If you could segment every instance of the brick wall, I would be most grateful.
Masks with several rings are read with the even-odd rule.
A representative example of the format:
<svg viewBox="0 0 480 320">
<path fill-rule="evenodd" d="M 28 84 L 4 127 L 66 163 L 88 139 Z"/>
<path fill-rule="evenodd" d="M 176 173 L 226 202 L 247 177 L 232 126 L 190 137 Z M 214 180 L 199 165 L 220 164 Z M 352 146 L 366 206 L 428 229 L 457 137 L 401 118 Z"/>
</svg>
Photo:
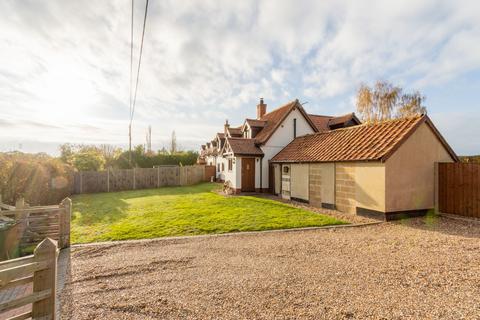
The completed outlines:
<svg viewBox="0 0 480 320">
<path fill-rule="evenodd" d="M 336 208 L 340 211 L 354 214 L 356 211 L 355 188 L 355 164 L 345 164 L 339 163 L 336 164 L 335 187 L 335 196 Z"/>
<path fill-rule="evenodd" d="M 321 197 L 321 164 L 317 163 L 312 163 L 309 167 L 309 203 L 313 206 L 317 207 L 321 207 L 322 200 Z"/>
</svg>

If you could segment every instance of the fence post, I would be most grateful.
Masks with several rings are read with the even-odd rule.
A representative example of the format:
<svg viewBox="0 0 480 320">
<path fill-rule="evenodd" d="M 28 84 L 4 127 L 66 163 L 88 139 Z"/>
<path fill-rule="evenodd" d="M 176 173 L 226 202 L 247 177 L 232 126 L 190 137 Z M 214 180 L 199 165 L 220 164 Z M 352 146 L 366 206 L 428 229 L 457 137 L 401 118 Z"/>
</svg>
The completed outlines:
<svg viewBox="0 0 480 320">
<path fill-rule="evenodd" d="M 107 192 L 110 192 L 110 169 L 111 168 L 107 167 Z"/>
<path fill-rule="evenodd" d="M 62 212 L 59 213 L 59 244 L 58 244 L 61 249 L 66 248 L 70 246 L 70 230 L 71 216 L 72 202 L 70 198 L 66 198 L 60 203 L 60 208 L 63 208 Z"/>
<path fill-rule="evenodd" d="M 133 188 L 135 191 L 136 187 L 136 170 L 137 169 L 133 168 Z"/>
<path fill-rule="evenodd" d="M 34 258 L 36 262 L 47 261 L 48 268 L 46 269 L 34 272 L 33 281 L 33 293 L 40 292 L 47 290 L 51 290 L 50 296 L 45 299 L 33 303 L 32 310 L 32 319 L 55 319 L 55 308 L 56 290 L 57 256 L 58 254 L 56 242 L 49 238 L 46 238 L 37 246 L 34 252 Z"/>
<path fill-rule="evenodd" d="M 80 189 L 80 194 L 84 193 L 83 192 L 83 173 L 81 170 L 79 173 Z"/>
<path fill-rule="evenodd" d="M 434 210 L 435 214 L 441 213 L 439 211 L 439 164 L 440 163 L 436 162 L 434 164 Z"/>
<path fill-rule="evenodd" d="M 15 205 L 16 209 L 21 209 L 25 208 L 25 201 L 23 197 L 17 199 Z"/>
<path fill-rule="evenodd" d="M 160 186 L 160 168 L 158 165 L 157 170 L 157 188 L 161 187 Z"/>
</svg>

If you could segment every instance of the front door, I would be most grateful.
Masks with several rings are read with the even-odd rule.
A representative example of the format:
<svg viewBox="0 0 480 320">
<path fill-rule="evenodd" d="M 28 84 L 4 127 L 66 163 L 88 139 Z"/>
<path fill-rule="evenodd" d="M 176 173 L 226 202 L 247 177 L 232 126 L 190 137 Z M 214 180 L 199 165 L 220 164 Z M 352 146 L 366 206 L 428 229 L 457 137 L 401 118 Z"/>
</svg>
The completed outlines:
<svg viewBox="0 0 480 320">
<path fill-rule="evenodd" d="M 242 164 L 241 168 L 242 175 L 241 188 L 242 192 L 254 192 L 255 190 L 255 159 L 253 158 L 242 158 Z"/>
</svg>

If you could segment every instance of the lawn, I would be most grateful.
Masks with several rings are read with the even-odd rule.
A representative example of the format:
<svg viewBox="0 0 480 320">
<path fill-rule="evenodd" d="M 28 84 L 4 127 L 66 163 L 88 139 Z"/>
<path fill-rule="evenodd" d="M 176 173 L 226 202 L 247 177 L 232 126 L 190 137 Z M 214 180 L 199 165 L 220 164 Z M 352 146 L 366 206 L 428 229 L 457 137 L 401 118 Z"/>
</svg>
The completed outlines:
<svg viewBox="0 0 480 320">
<path fill-rule="evenodd" d="M 248 196 L 226 197 L 215 192 L 221 186 L 218 184 L 204 183 L 199 185 L 184 187 L 176 187 L 108 193 L 77 195 L 73 197 L 73 210 L 71 238 L 73 243 L 82 243 L 113 240 L 140 239 L 170 236 L 177 236 L 222 233 L 241 231 L 253 231 L 277 229 L 332 225 L 346 223 L 332 217 L 293 207 L 289 205 L 272 200 Z"/>
</svg>

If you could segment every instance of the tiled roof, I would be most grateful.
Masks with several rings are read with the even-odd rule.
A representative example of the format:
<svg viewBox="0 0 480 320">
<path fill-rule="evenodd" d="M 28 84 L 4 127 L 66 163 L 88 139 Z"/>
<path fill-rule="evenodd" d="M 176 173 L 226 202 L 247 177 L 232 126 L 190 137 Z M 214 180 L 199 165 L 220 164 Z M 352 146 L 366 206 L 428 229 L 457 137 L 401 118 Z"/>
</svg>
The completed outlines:
<svg viewBox="0 0 480 320">
<path fill-rule="evenodd" d="M 220 139 L 224 139 L 225 138 L 225 134 L 223 132 L 219 133 L 221 132 L 217 133 L 217 135 Z"/>
<path fill-rule="evenodd" d="M 328 131 L 332 129 L 331 127 L 334 126 L 339 125 L 337 124 L 347 123 L 352 120 L 357 123 L 360 124 L 360 122 L 353 112 L 348 114 L 334 117 L 334 116 L 315 115 L 311 114 L 308 115 L 309 117 L 315 125 L 320 132 L 324 131 Z"/>
<path fill-rule="evenodd" d="M 258 120 L 266 122 L 262 130 L 255 136 L 256 143 L 261 144 L 265 143 L 275 131 L 276 129 L 287 116 L 294 108 L 298 108 L 301 113 L 303 113 L 306 119 L 310 124 L 315 131 L 316 127 L 312 120 L 310 119 L 301 105 L 297 99 L 288 103 L 283 106 L 276 109 L 266 114 Z"/>
<path fill-rule="evenodd" d="M 326 162 L 349 161 L 359 161 L 386 160 L 422 123 L 427 122 L 439 139 L 450 153 L 454 159 L 458 158 L 438 132 L 427 116 L 423 115 L 404 119 L 399 119 L 373 124 L 366 124 L 324 132 L 302 136 L 295 139 L 271 159 L 274 162 Z"/>
<path fill-rule="evenodd" d="M 256 155 L 263 156 L 263 152 L 262 151 L 255 143 L 255 139 L 235 138 L 229 137 L 231 138 L 227 138 L 227 142 L 230 147 L 235 155 Z"/>
<path fill-rule="evenodd" d="M 317 115 L 309 114 L 309 116 L 312 121 L 320 132 L 330 130 L 328 124 L 330 120 L 333 117 L 329 116 Z"/>
<path fill-rule="evenodd" d="M 246 121 L 250 126 L 251 127 L 264 127 L 266 125 L 266 121 L 259 120 L 255 119 L 248 119 L 247 117 Z"/>
<path fill-rule="evenodd" d="M 283 106 L 272 111 L 264 115 L 260 120 L 265 121 L 266 122 L 263 128 L 257 135 L 255 138 L 258 143 L 262 143 L 266 142 L 271 135 L 275 130 L 278 124 L 291 110 L 295 105 L 297 101 L 292 101 Z"/>
<path fill-rule="evenodd" d="M 229 126 L 228 131 L 232 137 L 236 137 L 237 136 L 241 137 L 242 135 L 242 131 L 241 127 L 230 127 Z"/>
</svg>

